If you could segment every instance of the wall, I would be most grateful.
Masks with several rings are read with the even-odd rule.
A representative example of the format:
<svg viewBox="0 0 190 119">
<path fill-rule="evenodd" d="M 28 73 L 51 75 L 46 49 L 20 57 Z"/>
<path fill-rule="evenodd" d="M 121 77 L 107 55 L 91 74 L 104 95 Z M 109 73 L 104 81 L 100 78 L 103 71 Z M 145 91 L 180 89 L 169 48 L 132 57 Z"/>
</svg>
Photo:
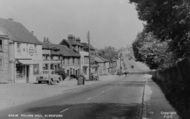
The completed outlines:
<svg viewBox="0 0 190 119">
<path fill-rule="evenodd" d="M 8 47 L 8 40 L 4 40 L 6 39 L 2 40 L 2 43 L 3 47 L 1 52 L 0 50 L 0 58 L 2 61 L 0 63 L 1 63 L 0 66 L 0 83 L 3 83 L 11 81 L 10 80 L 10 79 L 9 75 L 10 77 L 9 72 L 9 61 L 8 52 L 9 54 Z"/>
<path fill-rule="evenodd" d="M 20 59 L 27 59 L 38 60 L 42 60 L 42 45 L 38 45 L 25 43 L 19 43 L 15 42 L 14 44 L 15 52 L 15 58 Z M 18 48 L 18 44 L 20 44 L 20 48 Z"/>
<path fill-rule="evenodd" d="M 177 111 L 182 118 L 183 119 L 189 119 L 190 115 L 190 57 L 179 62 L 174 66 L 164 70 L 156 71 L 153 75 L 152 79 L 159 85 L 166 97 L 173 106 Z"/>
</svg>

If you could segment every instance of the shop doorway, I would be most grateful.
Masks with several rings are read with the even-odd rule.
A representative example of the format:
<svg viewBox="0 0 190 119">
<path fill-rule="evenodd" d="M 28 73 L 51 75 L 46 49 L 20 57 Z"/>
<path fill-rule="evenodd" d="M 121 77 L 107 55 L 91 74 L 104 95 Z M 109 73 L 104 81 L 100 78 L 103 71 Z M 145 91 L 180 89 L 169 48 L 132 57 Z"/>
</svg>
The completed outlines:
<svg viewBox="0 0 190 119">
<path fill-rule="evenodd" d="M 29 83 L 29 65 L 25 65 L 26 67 L 26 83 Z"/>
</svg>

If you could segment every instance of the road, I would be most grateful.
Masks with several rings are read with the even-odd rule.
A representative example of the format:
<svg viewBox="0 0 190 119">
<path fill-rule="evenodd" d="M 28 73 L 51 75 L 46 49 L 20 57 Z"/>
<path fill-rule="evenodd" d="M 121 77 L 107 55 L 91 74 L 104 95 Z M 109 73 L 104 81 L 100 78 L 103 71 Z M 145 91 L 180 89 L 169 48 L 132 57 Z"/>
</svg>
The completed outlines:
<svg viewBox="0 0 190 119">
<path fill-rule="evenodd" d="M 142 103 L 143 91 L 145 83 L 145 80 L 142 80 L 142 76 L 127 76 L 126 78 L 120 79 L 113 81 L 104 83 L 100 83 L 91 85 L 84 88 L 77 88 L 67 92 L 65 92 L 61 95 L 50 98 L 45 99 L 28 104 L 23 105 L 19 106 L 0 112 L 0 119 L 141 119 Z"/>
</svg>

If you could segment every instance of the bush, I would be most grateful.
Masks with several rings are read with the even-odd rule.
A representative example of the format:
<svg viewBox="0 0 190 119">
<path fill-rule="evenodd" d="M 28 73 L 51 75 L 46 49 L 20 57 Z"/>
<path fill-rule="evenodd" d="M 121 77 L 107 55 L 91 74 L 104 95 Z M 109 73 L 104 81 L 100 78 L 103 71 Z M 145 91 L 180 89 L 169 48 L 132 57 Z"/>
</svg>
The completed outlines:
<svg viewBox="0 0 190 119">
<path fill-rule="evenodd" d="M 175 66 L 168 68 L 164 70 L 156 71 L 158 72 L 154 73 L 152 78 L 160 87 L 168 100 L 176 110 L 181 117 L 183 119 L 189 119 L 190 115 L 190 85 L 189 87 L 190 82 L 189 78 L 190 70 L 190 59 L 185 59 L 175 65 Z"/>
</svg>

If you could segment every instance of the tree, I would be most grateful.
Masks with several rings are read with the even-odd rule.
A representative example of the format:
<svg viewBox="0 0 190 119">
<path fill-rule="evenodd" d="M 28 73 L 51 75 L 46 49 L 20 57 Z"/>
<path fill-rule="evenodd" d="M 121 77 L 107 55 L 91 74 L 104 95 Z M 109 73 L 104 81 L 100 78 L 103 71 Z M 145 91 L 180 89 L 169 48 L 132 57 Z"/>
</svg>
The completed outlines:
<svg viewBox="0 0 190 119">
<path fill-rule="evenodd" d="M 170 50 L 175 53 L 175 57 L 176 59 L 181 58 L 187 55 L 188 55 L 189 50 L 190 38 L 190 2 L 187 0 L 130 0 L 130 2 L 135 3 L 137 11 L 138 11 L 139 19 L 142 20 L 146 22 L 145 27 L 145 32 L 151 32 L 161 41 L 169 41 Z"/>
<path fill-rule="evenodd" d="M 105 48 L 98 51 L 98 54 L 102 57 L 111 61 L 112 60 L 113 60 L 117 59 L 118 55 L 118 53 L 116 49 L 114 47 L 108 46 L 109 47 L 105 47 Z"/>
<path fill-rule="evenodd" d="M 136 40 L 133 44 L 134 55 L 135 55 L 137 61 L 140 61 L 146 63 L 151 69 L 164 68 L 169 66 L 172 65 L 173 61 L 173 54 L 167 50 L 168 48 L 168 41 L 164 41 L 162 42 L 155 37 L 152 32 L 147 33 L 144 31 L 140 33 L 139 33 Z"/>
</svg>

